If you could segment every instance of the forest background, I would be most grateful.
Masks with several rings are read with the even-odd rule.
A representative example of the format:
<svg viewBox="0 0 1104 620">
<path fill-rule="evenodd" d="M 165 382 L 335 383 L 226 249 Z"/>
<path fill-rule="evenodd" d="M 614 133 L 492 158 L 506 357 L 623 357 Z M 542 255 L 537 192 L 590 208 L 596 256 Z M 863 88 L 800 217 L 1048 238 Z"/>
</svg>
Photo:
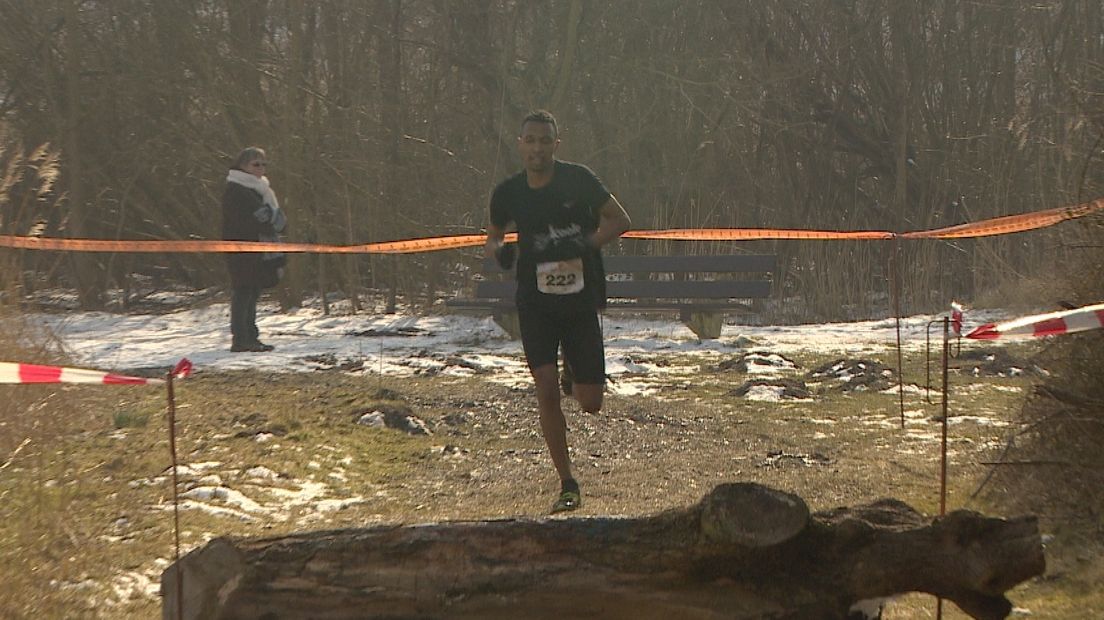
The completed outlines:
<svg viewBox="0 0 1104 620">
<path fill-rule="evenodd" d="M 121 239 L 217 239 L 225 172 L 240 147 L 256 144 L 269 150 L 271 180 L 291 221 L 287 240 L 345 244 L 483 231 L 490 189 L 520 167 L 513 147 L 520 119 L 532 108 L 550 108 L 561 120 L 561 157 L 589 164 L 621 199 L 638 228 L 756 227 L 915 230 L 1081 202 L 1103 196 L 1102 141 L 1104 127 L 1104 8 L 1098 0 L 1048 2 L 887 1 L 489 0 L 331 0 L 324 2 L 252 0 L 56 0 L 3 0 L 0 4 L 0 124 L 5 175 L 0 234 Z M 943 310 L 952 298 L 971 300 L 995 289 L 1034 301 L 1029 282 L 1055 286 L 1055 277 L 1093 248 L 1092 229 L 1075 223 L 1040 233 L 974 240 L 909 242 L 902 248 L 904 311 Z M 840 319 L 885 314 L 890 244 L 883 242 L 764 241 L 741 243 L 625 241 L 613 253 L 770 252 L 783 256 L 775 295 L 803 300 L 787 306 L 797 318 Z M 215 254 L 69 254 L 25 251 L 4 253 L 5 291 L 63 284 L 79 289 L 82 308 L 104 308 L 109 287 L 132 291 L 140 277 L 158 287 L 174 282 L 200 287 L 225 284 L 222 258 Z M 279 294 L 285 306 L 295 306 L 305 294 L 339 290 L 355 299 L 380 289 L 428 304 L 459 292 L 479 253 L 450 251 L 406 256 L 297 256 Z"/>
<path fill-rule="evenodd" d="M 619 197 L 638 228 L 761 227 L 910 231 L 1085 202 L 1104 197 L 1104 7 L 1100 0 L 853 0 L 324 0 L 0 0 L 0 234 L 113 239 L 218 239 L 220 197 L 233 156 L 246 144 L 265 147 L 273 163 L 268 173 L 290 219 L 288 241 L 349 244 L 483 231 L 491 188 L 519 168 L 514 145 L 520 119 L 532 108 L 549 108 L 561 119 L 561 157 L 590 165 Z M 1021 425 L 1002 458 L 1047 465 L 1002 468 L 991 479 L 1006 513 L 1028 512 L 1073 525 L 1090 540 L 1064 536 L 1070 564 L 1097 585 L 1104 510 L 1104 334 L 1099 330 L 1048 342 L 1037 363 L 1051 372 L 1025 395 Z M 945 312 L 951 299 L 1007 310 L 1104 301 L 1104 217 L 1100 214 L 1043 230 L 982 239 L 908 241 L 901 244 L 902 312 Z M 129 409 L 13 386 L 0 397 L 0 456 L 30 462 L 27 482 L 3 501 L 21 546 L 9 545 L 10 590 L 35 610 L 44 579 L 26 565 L 67 572 L 53 557 L 85 556 L 68 526 L 76 505 L 47 481 L 82 478 L 54 442 L 80 442 L 71 414 L 124 416 Z M 0 340 L 15 360 L 61 364 L 53 337 L 28 328 L 17 316 L 36 290 L 74 288 L 84 309 L 111 308 L 122 288 L 124 304 L 149 291 L 178 286 L 226 291 L 225 267 L 219 254 L 95 254 L 0 250 Z M 886 317 L 890 310 L 887 278 L 893 244 L 868 241 L 671 242 L 624 240 L 610 253 L 776 253 L 782 258 L 768 322 Z M 395 256 L 296 255 L 277 294 L 287 308 L 314 294 L 339 291 L 370 310 L 383 294 L 426 308 L 460 292 L 482 253 L 475 249 Z M 1048 561 L 1063 567 L 1061 551 L 1051 545 Z M 251 393 L 251 377 L 226 383 Z M 26 514 L 49 515 L 42 530 Z"/>
</svg>

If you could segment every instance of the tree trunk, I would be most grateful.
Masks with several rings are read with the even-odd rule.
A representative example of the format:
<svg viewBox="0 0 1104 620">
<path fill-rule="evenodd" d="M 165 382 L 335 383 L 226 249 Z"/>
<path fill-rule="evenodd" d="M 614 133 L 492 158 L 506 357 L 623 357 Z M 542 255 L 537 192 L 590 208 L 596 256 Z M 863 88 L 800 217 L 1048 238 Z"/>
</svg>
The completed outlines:
<svg viewBox="0 0 1104 620">
<path fill-rule="evenodd" d="M 409 205 L 402 203 L 402 163 L 400 149 L 403 132 L 402 58 L 403 14 L 404 6 L 402 0 L 392 0 L 388 3 L 390 22 L 389 35 L 381 38 L 381 87 L 383 91 L 382 112 L 381 116 L 385 138 L 385 159 L 384 168 L 386 172 L 382 194 L 381 212 L 388 214 L 384 221 L 391 221 L 393 225 L 380 227 L 394 238 L 402 238 L 401 225 L 393 220 L 391 214 L 400 212 Z M 389 314 L 396 313 L 399 282 L 399 266 L 396 256 L 387 256 L 386 263 L 389 290 L 385 312 Z"/>
<path fill-rule="evenodd" d="M 64 126 L 61 132 L 66 176 L 68 180 L 69 222 L 68 236 L 76 238 L 96 237 L 91 232 L 93 228 L 91 206 L 89 202 L 88 180 L 89 172 L 84 164 L 82 136 L 82 95 L 80 83 L 84 50 L 80 25 L 80 4 L 73 0 L 64 4 L 65 28 L 65 55 L 63 60 L 64 110 Z M 67 253 L 73 282 L 76 287 L 82 309 L 100 309 L 104 307 L 105 275 L 99 255 L 85 253 Z"/>
<path fill-rule="evenodd" d="M 810 515 L 802 498 L 752 483 L 719 485 L 697 505 L 644 518 L 605 517 L 521 519 L 313 532 L 269 539 L 219 538 L 186 556 L 162 573 L 163 618 L 176 617 L 176 571 L 182 571 L 184 618 L 564 618 L 762 618 L 843 619 L 855 602 L 913 591 L 927 592 L 950 600 L 976 619 L 1005 618 L 1012 608 L 1003 592 L 1044 571 L 1045 563 L 1035 517 L 1001 520 L 962 510 L 931 521 L 896 499 Z"/>
</svg>

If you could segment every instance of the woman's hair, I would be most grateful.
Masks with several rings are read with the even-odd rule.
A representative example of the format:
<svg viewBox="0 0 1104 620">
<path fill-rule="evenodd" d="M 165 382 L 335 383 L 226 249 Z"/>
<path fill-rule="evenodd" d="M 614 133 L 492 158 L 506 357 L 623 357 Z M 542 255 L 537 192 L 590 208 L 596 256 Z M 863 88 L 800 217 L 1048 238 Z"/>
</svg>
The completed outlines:
<svg viewBox="0 0 1104 620">
<path fill-rule="evenodd" d="M 238 155 L 232 168 L 240 170 L 244 170 L 246 165 L 251 162 L 260 159 L 265 159 L 266 155 L 264 150 L 258 147 L 251 146 L 243 149 Z"/>
</svg>

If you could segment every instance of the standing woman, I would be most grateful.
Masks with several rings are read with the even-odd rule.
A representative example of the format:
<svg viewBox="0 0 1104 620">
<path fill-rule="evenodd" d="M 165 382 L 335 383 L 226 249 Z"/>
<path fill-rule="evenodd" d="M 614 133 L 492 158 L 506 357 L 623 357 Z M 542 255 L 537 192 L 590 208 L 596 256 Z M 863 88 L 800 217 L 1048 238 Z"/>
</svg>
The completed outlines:
<svg viewBox="0 0 1104 620">
<path fill-rule="evenodd" d="M 264 150 L 256 147 L 247 147 L 241 151 L 227 177 L 227 185 L 222 198 L 223 239 L 231 241 L 257 241 L 276 242 L 286 225 L 286 219 L 265 175 L 267 160 Z M 256 323 L 256 307 L 262 289 L 270 288 L 278 284 L 287 257 L 282 253 L 243 252 L 226 254 L 231 280 L 231 327 L 233 352 L 270 352 L 274 347 L 259 341 L 259 333 Z"/>
</svg>

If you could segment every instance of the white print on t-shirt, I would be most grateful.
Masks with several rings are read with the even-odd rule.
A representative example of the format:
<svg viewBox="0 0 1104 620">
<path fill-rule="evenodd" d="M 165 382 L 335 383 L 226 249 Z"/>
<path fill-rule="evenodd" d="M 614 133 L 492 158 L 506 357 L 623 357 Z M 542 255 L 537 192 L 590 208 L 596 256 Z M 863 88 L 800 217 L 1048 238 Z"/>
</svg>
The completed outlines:
<svg viewBox="0 0 1104 620">
<path fill-rule="evenodd" d="M 578 293 L 584 289 L 583 265 L 581 257 L 568 260 L 539 263 L 536 270 L 537 288 L 541 293 L 559 295 Z"/>
<path fill-rule="evenodd" d="M 556 240 L 582 235 L 582 229 L 580 224 L 574 223 L 569 226 L 559 228 L 549 225 L 548 234 L 539 234 L 534 235 L 534 250 L 539 253 L 548 249 Z"/>
</svg>

